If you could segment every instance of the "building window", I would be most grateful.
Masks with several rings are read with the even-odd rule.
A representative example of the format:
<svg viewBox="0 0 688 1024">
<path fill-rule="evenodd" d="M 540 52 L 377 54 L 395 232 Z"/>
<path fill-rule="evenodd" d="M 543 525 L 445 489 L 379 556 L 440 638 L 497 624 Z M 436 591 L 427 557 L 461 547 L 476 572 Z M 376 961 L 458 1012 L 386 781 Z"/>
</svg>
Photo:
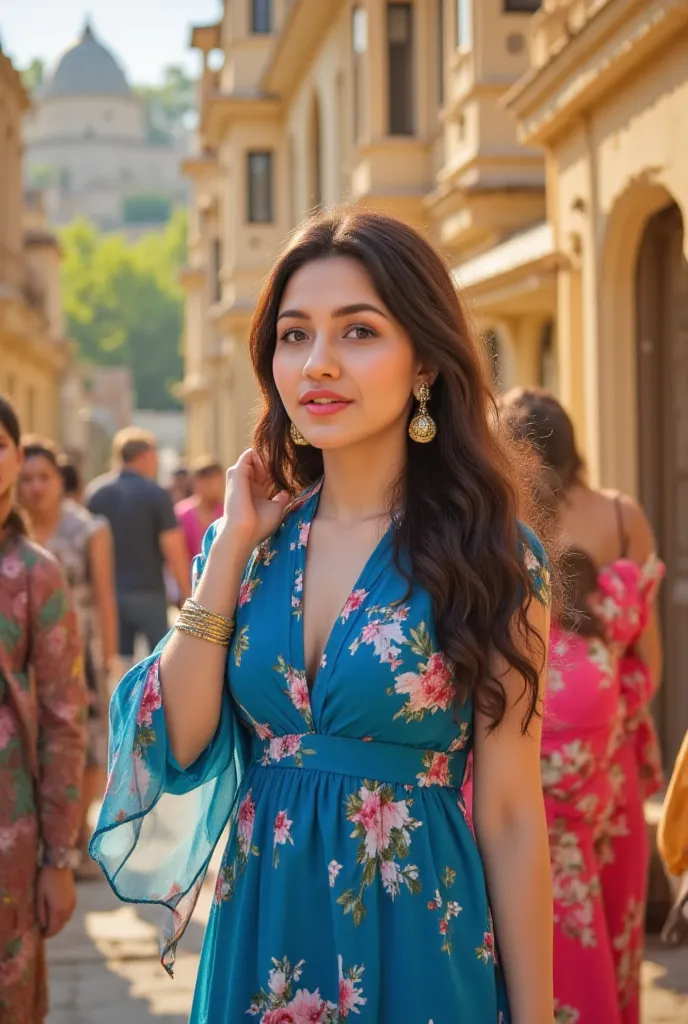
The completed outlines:
<svg viewBox="0 0 688 1024">
<path fill-rule="evenodd" d="M 362 6 L 358 5 L 353 8 L 352 17 L 353 63 L 353 102 L 354 140 L 358 140 L 363 133 L 364 116 L 363 105 L 365 94 L 364 83 L 363 79 L 365 54 L 367 49 L 367 12 Z"/>
<path fill-rule="evenodd" d="M 437 81 L 438 97 L 438 103 L 441 107 L 444 102 L 445 47 L 445 5 L 444 0 L 436 0 L 437 8 L 437 55 L 438 77 Z"/>
<path fill-rule="evenodd" d="M 273 207 L 273 154 L 269 151 L 256 151 L 248 153 L 247 160 L 248 184 L 248 222 L 253 223 L 270 223 L 274 220 Z"/>
<path fill-rule="evenodd" d="M 415 129 L 414 116 L 413 50 L 413 18 L 412 3 L 387 3 L 388 56 L 388 85 L 389 131 L 390 135 L 412 135 Z"/>
<path fill-rule="evenodd" d="M 540 9 L 541 5 L 541 0 L 504 0 L 504 11 L 518 13 L 533 13 Z"/>
<path fill-rule="evenodd" d="M 251 0 L 251 31 L 255 34 L 271 34 L 271 0 Z"/>
<path fill-rule="evenodd" d="M 214 238 L 212 245 L 213 275 L 213 286 L 214 290 L 213 294 L 214 302 L 220 302 L 222 297 L 222 281 L 221 277 L 222 265 L 222 243 L 220 238 Z"/>
<path fill-rule="evenodd" d="M 472 45 L 472 6 L 473 0 L 456 0 L 456 41 L 458 49 L 469 49 Z"/>
</svg>

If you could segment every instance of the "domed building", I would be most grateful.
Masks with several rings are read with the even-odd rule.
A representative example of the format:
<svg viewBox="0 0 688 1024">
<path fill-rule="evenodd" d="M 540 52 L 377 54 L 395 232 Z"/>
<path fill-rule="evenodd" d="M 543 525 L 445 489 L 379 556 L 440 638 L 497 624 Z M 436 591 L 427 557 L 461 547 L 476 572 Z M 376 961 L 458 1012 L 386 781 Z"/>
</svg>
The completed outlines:
<svg viewBox="0 0 688 1024">
<path fill-rule="evenodd" d="M 143 107 L 116 58 L 95 36 L 91 24 L 87 21 L 80 38 L 62 54 L 34 99 L 34 107 L 25 124 L 27 177 L 30 183 L 45 188 L 48 216 L 57 225 L 83 215 L 105 230 L 119 228 L 132 223 L 135 206 L 145 210 L 145 202 L 132 203 L 133 197 L 156 196 L 185 202 L 185 189 L 179 166 L 184 147 L 181 142 L 157 143 L 150 142 Z"/>
</svg>

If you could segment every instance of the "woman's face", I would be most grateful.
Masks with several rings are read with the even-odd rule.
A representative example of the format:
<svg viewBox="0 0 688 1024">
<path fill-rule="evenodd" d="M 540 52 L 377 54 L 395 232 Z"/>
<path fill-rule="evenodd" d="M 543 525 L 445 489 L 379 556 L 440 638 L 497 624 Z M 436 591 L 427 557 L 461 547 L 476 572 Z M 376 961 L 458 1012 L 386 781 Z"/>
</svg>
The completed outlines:
<svg viewBox="0 0 688 1024">
<path fill-rule="evenodd" d="M 63 493 L 61 474 L 49 459 L 41 455 L 35 455 L 25 459 L 19 478 L 18 495 L 19 502 L 27 511 L 29 515 L 49 513 L 59 507 Z"/>
<path fill-rule="evenodd" d="M 22 460 L 20 450 L 2 423 L 0 421 L 0 499 L 4 498 L 13 490 L 20 472 Z"/>
<path fill-rule="evenodd" d="M 365 269 L 354 258 L 331 257 L 309 262 L 292 275 L 285 289 L 278 314 L 276 346 L 273 359 L 274 380 L 290 419 L 311 444 L 326 451 L 346 447 L 388 432 L 405 430 L 414 389 L 424 376 L 409 336 L 379 298 Z"/>
</svg>

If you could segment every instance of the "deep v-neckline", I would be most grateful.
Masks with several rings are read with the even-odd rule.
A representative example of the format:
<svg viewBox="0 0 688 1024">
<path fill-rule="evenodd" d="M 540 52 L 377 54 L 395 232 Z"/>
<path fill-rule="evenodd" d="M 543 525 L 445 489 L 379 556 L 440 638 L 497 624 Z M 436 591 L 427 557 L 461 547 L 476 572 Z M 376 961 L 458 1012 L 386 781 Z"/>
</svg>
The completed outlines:
<svg viewBox="0 0 688 1024">
<path fill-rule="evenodd" d="M 306 568 L 311 527 L 317 513 L 322 489 L 321 484 L 308 501 L 308 513 L 304 525 L 308 527 L 305 542 L 297 546 L 297 572 L 301 573 L 302 584 L 301 601 L 301 615 L 297 617 L 300 654 L 300 658 L 307 684 L 311 699 L 324 673 L 328 672 L 336 657 L 333 650 L 340 628 L 344 625 L 341 621 L 354 594 L 363 589 L 368 577 L 379 562 L 381 555 L 389 540 L 392 522 L 389 523 L 368 556 L 359 574 L 334 620 L 327 635 L 326 641 L 312 681 L 308 679 L 305 639 L 305 620 L 304 609 Z"/>
</svg>

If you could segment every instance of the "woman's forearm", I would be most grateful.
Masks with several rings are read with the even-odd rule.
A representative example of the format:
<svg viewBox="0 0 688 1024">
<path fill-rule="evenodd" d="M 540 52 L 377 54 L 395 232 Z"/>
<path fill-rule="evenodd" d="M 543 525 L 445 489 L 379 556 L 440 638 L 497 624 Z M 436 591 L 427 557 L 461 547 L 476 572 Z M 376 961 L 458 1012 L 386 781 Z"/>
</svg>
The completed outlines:
<svg viewBox="0 0 688 1024">
<path fill-rule="evenodd" d="M 161 655 L 160 670 L 161 690 L 166 723 L 172 751 L 178 762 L 185 767 L 194 762 L 214 736 L 220 716 L 227 656 L 227 648 L 176 630 Z M 234 617 L 243 572 L 249 556 L 243 547 L 223 537 L 213 544 L 194 596 L 197 602 L 212 612 L 229 617 Z"/>
<path fill-rule="evenodd" d="M 499 951 L 506 980 L 512 1024 L 553 1024 L 553 975 L 552 892 L 549 850 L 544 809 L 534 808 L 527 813 L 517 815 L 502 829 L 495 829 L 492 834 L 478 837 L 485 868 Z"/>
</svg>

